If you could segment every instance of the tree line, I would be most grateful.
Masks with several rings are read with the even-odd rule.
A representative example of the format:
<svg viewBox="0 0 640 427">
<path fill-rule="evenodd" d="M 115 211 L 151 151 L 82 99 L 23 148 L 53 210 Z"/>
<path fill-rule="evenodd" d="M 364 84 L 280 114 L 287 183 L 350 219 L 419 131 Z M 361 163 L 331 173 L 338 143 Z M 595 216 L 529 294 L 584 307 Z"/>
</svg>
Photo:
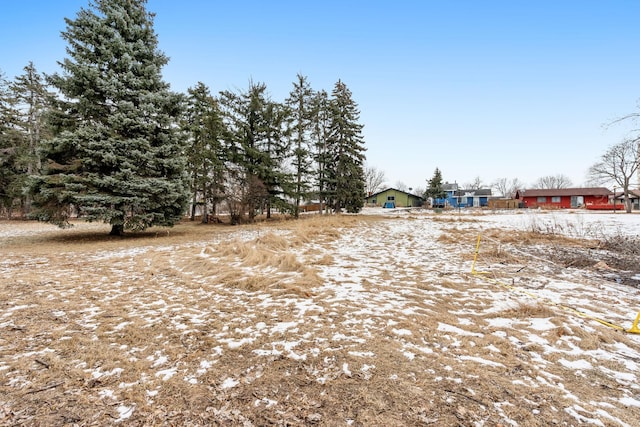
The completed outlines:
<svg viewBox="0 0 640 427">
<path fill-rule="evenodd" d="M 46 76 L 29 63 L 22 74 L 11 81 L 0 73 L 0 204 L 9 217 L 16 208 L 22 215 L 66 227 L 74 214 L 90 221 L 103 221 L 111 225 L 111 233 L 118 235 L 127 230 L 142 230 L 153 225 L 171 226 L 188 212 L 193 220 L 198 212 L 204 219 L 224 208 L 234 223 L 252 219 L 260 212 L 270 217 L 274 209 L 298 217 L 303 202 L 314 199 L 325 212 L 357 212 L 363 207 L 365 149 L 357 104 L 345 83 L 338 79 L 330 93 L 312 89 L 307 77 L 298 74 L 285 101 L 273 101 L 264 83 L 249 81 L 247 89 L 214 94 L 200 81 L 183 94 L 172 92 L 160 73 L 169 60 L 158 48 L 157 36 L 153 29 L 153 15 L 146 10 L 146 0 L 100 0 L 79 11 L 75 19 L 65 18 L 66 30 L 61 33 L 67 44 L 67 57 L 60 62 L 61 72 Z"/>
</svg>

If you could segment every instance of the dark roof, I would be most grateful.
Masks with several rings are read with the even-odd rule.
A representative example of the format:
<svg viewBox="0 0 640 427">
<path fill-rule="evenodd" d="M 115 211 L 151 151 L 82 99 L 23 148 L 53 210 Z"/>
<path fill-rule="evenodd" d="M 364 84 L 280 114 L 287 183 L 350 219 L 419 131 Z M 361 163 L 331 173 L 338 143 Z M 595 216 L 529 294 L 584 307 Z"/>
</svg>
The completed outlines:
<svg viewBox="0 0 640 427">
<path fill-rule="evenodd" d="M 475 196 L 491 196 L 493 191 L 489 188 L 482 188 L 480 189 L 470 190 L 466 190 L 462 189 L 457 191 L 456 196 L 463 196 L 467 194 Z"/>
<path fill-rule="evenodd" d="M 589 187 L 587 188 L 574 188 L 552 189 L 535 189 L 519 190 L 520 197 L 542 197 L 565 196 L 608 196 L 612 194 L 612 192 L 606 188 L 602 187 Z"/>
<path fill-rule="evenodd" d="M 640 189 L 629 189 L 629 197 L 632 198 L 639 198 L 640 196 Z M 618 191 L 616 191 L 615 196 L 618 199 L 623 199 L 624 197 L 624 192 Z"/>
</svg>

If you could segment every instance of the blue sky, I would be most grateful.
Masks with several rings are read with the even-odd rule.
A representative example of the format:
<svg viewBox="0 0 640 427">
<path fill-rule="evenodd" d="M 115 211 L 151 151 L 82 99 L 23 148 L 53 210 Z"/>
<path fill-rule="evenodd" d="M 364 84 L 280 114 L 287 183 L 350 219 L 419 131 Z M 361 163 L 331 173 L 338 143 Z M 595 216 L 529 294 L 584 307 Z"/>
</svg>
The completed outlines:
<svg viewBox="0 0 640 427">
<path fill-rule="evenodd" d="M 424 187 L 437 166 L 448 182 L 468 183 L 479 177 L 487 185 L 499 178 L 517 179 L 529 185 L 542 176 L 564 174 L 577 186 L 585 183 L 587 169 L 612 145 L 620 142 L 638 124 L 628 123 L 607 128 L 606 123 L 627 114 L 640 112 L 640 57 L 637 53 L 640 40 L 640 2 L 633 0 L 605 1 L 581 1 L 379 0 L 269 1 L 149 0 L 147 8 L 156 13 L 155 24 L 160 49 L 171 58 L 162 73 L 175 91 L 182 91 L 202 80 L 215 93 L 221 90 L 246 90 L 250 79 L 266 84 L 274 100 L 283 101 L 298 73 L 306 75 L 314 89 L 331 91 L 338 78 L 347 84 L 360 108 L 369 165 L 384 170 L 390 187 L 401 181 L 408 187 Z M 58 72 L 57 61 L 64 59 L 66 46 L 60 35 L 65 17 L 74 18 L 80 7 L 86 7 L 89 0 L 3 0 L 0 18 L 0 69 L 11 79 L 31 60 L 41 72 Z"/>
</svg>

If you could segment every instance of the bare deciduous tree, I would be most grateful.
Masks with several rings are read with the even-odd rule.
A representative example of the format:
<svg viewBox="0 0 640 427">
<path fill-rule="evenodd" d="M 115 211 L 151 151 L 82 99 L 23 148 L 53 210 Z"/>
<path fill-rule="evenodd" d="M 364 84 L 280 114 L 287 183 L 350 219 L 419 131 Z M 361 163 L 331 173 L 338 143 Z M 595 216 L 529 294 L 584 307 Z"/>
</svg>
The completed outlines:
<svg viewBox="0 0 640 427">
<path fill-rule="evenodd" d="M 401 191 L 406 192 L 408 191 L 408 187 L 405 183 L 401 181 L 397 181 L 394 186 L 394 188 Z"/>
<path fill-rule="evenodd" d="M 557 189 L 568 188 L 572 186 L 573 184 L 570 178 L 562 174 L 560 174 L 553 176 L 545 176 L 540 178 L 534 183 L 533 188 L 540 189 Z"/>
<path fill-rule="evenodd" d="M 366 189 L 367 195 L 373 194 L 381 190 L 384 183 L 386 179 L 384 171 L 378 169 L 373 167 L 366 166 L 364 170 L 365 180 Z"/>
<path fill-rule="evenodd" d="M 591 166 L 588 173 L 591 182 L 603 184 L 612 183 L 623 190 L 625 209 L 627 213 L 631 213 L 631 204 L 629 198 L 629 188 L 632 179 L 637 172 L 640 166 L 640 137 L 633 139 L 629 139 L 611 147 L 601 156 L 600 161 Z"/>
<path fill-rule="evenodd" d="M 482 188 L 484 184 L 482 182 L 481 178 L 477 175 L 472 182 L 464 184 L 464 189 L 471 190 L 478 190 Z"/>
<path fill-rule="evenodd" d="M 493 183 L 492 187 L 505 198 L 512 197 L 515 192 L 519 189 L 524 188 L 524 183 L 518 180 L 518 178 L 514 178 L 510 181 L 506 178 L 500 178 Z"/>
</svg>

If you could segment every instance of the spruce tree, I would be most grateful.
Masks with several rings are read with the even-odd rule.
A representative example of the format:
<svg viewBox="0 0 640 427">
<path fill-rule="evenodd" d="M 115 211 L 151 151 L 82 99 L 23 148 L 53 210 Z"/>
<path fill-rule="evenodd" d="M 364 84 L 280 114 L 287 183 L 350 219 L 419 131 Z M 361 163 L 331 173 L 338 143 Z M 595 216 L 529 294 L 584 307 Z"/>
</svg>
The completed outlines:
<svg viewBox="0 0 640 427">
<path fill-rule="evenodd" d="M 19 148 L 18 157 L 20 169 L 24 172 L 21 182 L 21 190 L 26 187 L 28 177 L 39 174 L 41 169 L 40 148 L 45 140 L 50 138 L 50 127 L 47 120 L 47 115 L 50 107 L 52 95 L 49 91 L 43 75 L 37 71 L 33 63 L 29 62 L 24 68 L 24 74 L 17 76 L 10 86 L 15 98 L 18 113 L 16 122 L 22 141 Z M 23 214 L 28 214 L 31 206 L 31 199 L 29 194 L 22 196 Z"/>
<path fill-rule="evenodd" d="M 228 133 L 222 119 L 221 112 L 216 99 L 212 96 L 208 87 L 199 81 L 196 86 L 188 89 L 188 104 L 183 125 L 183 129 L 189 134 L 187 150 L 188 162 L 188 170 L 191 181 L 192 200 L 191 219 L 195 217 L 196 205 L 201 204 L 203 208 L 203 223 L 207 220 L 209 202 L 215 214 L 216 205 L 224 198 L 227 156 L 225 142 L 228 138 Z"/>
<path fill-rule="evenodd" d="M 265 174 L 263 178 L 268 194 L 266 209 L 266 216 L 270 219 L 272 207 L 281 212 L 292 212 L 290 200 L 294 192 L 295 185 L 293 181 L 292 175 L 286 166 L 291 157 L 291 146 L 288 142 L 288 131 L 285 124 L 289 119 L 290 110 L 280 103 L 269 100 L 265 111 L 266 139 L 264 146 L 268 166 L 264 170 Z"/>
<path fill-rule="evenodd" d="M 350 213 L 358 213 L 364 205 L 365 189 L 364 167 L 365 155 L 364 140 L 362 134 L 363 125 L 359 123 L 359 111 L 357 105 L 353 100 L 351 92 L 343 82 L 339 80 L 335 85 L 330 104 L 330 120 L 329 135 L 327 141 L 327 152 L 332 160 L 326 164 L 325 181 L 331 203 L 336 212 L 340 212 L 343 208 Z"/>
<path fill-rule="evenodd" d="M 255 83 L 251 81 L 247 93 L 238 93 L 223 91 L 220 99 L 227 125 L 231 133 L 229 148 L 229 157 L 236 167 L 231 170 L 230 176 L 234 187 L 228 196 L 238 199 L 233 202 L 242 206 L 230 209 L 238 212 L 240 216 L 246 210 L 249 214 L 249 219 L 253 219 L 258 211 L 266 211 L 269 219 L 272 205 L 287 210 L 288 204 L 285 197 L 290 191 L 290 176 L 283 168 L 289 152 L 284 130 L 284 126 L 287 115 L 286 110 L 283 106 L 271 100 L 264 83 Z"/>
<path fill-rule="evenodd" d="M 312 129 L 313 151 L 312 156 L 315 163 L 315 185 L 320 207 L 319 214 L 322 214 L 325 208 L 325 204 L 329 196 L 327 173 L 327 169 L 331 162 L 331 158 L 327 149 L 327 143 L 329 134 L 330 122 L 330 111 L 329 107 L 330 103 L 329 96 L 325 90 L 321 90 L 316 93 L 312 99 Z"/>
<path fill-rule="evenodd" d="M 161 69 L 169 60 L 158 48 L 158 40 L 153 28 L 153 15 L 146 10 L 146 0 L 94 0 L 87 9 L 81 9 L 74 20 L 65 18 L 67 28 L 61 35 L 68 42 L 67 52 L 69 56 L 60 63 L 64 74 L 53 74 L 51 82 L 63 96 L 60 103 L 63 109 L 58 126 L 61 131 L 47 146 L 43 176 L 33 182 L 35 218 L 65 226 L 72 209 L 89 221 L 103 221 L 111 225 L 111 234 L 120 235 L 126 230 L 141 230 L 154 225 L 173 226 L 185 212 L 188 196 L 188 179 L 185 173 L 184 139 L 175 125 L 182 108 L 181 97 L 169 90 L 169 85 L 162 80 Z"/>
<path fill-rule="evenodd" d="M 8 219 L 11 218 L 14 202 L 20 198 L 22 191 L 22 185 L 24 174 L 20 164 L 20 148 L 25 140 L 19 130 L 19 111 L 17 107 L 17 100 L 5 75 L 0 70 L 0 203 L 5 211 Z"/>
<path fill-rule="evenodd" d="M 432 198 L 434 201 L 438 199 L 442 199 L 446 197 L 446 191 L 443 190 L 442 175 L 441 171 L 436 167 L 433 177 L 428 181 L 428 187 L 425 192 L 425 198 Z"/>
<path fill-rule="evenodd" d="M 314 93 L 310 86 L 306 77 L 298 74 L 294 87 L 285 102 L 289 108 L 290 114 L 290 136 L 293 147 L 293 165 L 295 177 L 295 182 L 293 191 L 294 203 L 294 216 L 297 218 L 299 214 L 301 200 L 308 197 L 311 186 L 310 182 L 311 164 L 312 160 L 310 154 L 311 136 L 313 129 L 313 99 Z"/>
</svg>

